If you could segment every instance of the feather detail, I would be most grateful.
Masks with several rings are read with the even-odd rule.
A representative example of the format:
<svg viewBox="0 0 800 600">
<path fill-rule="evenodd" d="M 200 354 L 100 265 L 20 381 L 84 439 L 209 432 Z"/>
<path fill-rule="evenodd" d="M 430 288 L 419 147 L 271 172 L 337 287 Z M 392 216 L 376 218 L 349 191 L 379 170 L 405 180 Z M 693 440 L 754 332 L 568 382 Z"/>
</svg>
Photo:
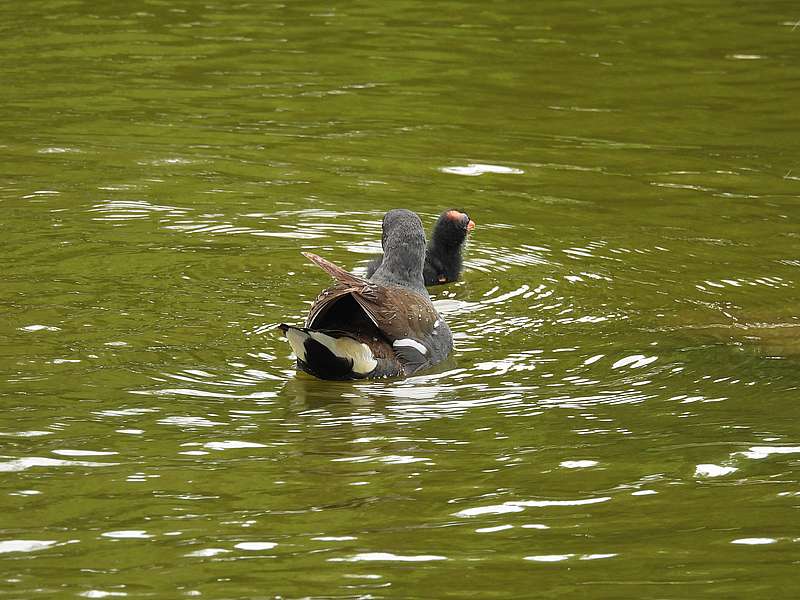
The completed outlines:
<svg viewBox="0 0 800 600">
<path fill-rule="evenodd" d="M 317 255 L 309 252 L 302 252 L 303 255 L 313 263 L 328 273 L 331 277 L 344 284 L 355 287 L 367 287 L 371 286 L 370 282 L 366 280 L 353 275 L 344 269 Z"/>
</svg>

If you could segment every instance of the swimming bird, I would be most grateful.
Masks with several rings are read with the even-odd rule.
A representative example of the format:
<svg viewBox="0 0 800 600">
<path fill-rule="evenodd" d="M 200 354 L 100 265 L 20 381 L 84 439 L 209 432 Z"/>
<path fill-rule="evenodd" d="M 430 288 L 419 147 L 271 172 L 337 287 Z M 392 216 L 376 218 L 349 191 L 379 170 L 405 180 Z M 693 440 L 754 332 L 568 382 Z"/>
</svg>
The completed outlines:
<svg viewBox="0 0 800 600">
<path fill-rule="evenodd" d="M 382 242 L 384 253 L 382 262 L 369 280 L 355 276 L 323 258 L 311 253 L 302 254 L 334 278 L 335 283 L 320 294 L 313 303 L 303 328 L 282 324 L 278 326 L 287 339 L 297 359 L 298 368 L 322 379 L 337 380 L 407 376 L 443 361 L 453 348 L 452 334 L 447 324 L 435 309 L 425 288 L 422 274 L 426 241 L 421 222 L 416 213 L 403 209 L 395 209 L 384 215 Z"/>
<path fill-rule="evenodd" d="M 466 213 L 453 209 L 442 212 L 433 228 L 430 240 L 426 249 L 423 274 L 425 285 L 430 286 L 453 282 L 459 279 L 462 268 L 462 251 L 467 235 L 474 229 L 475 224 Z M 383 259 L 382 255 L 375 258 L 367 265 L 367 278 L 371 277 L 380 265 Z"/>
</svg>

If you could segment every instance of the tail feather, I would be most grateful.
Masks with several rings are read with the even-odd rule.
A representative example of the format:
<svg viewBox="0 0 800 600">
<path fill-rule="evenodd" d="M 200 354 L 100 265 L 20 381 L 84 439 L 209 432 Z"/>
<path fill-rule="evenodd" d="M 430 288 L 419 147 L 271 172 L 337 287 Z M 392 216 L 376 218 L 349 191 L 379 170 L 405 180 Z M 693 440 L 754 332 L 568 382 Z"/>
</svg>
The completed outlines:
<svg viewBox="0 0 800 600">
<path fill-rule="evenodd" d="M 365 344 L 347 335 L 333 336 L 325 332 L 281 324 L 277 326 L 283 332 L 302 367 L 313 375 L 326 379 L 345 379 L 365 376 L 374 370 L 378 364 L 370 348 Z"/>
<path fill-rule="evenodd" d="M 369 282 L 350 273 L 344 269 L 325 259 L 315 254 L 308 252 L 302 252 L 304 256 L 329 274 L 333 278 L 340 282 L 350 286 L 362 286 L 369 285 Z"/>
</svg>

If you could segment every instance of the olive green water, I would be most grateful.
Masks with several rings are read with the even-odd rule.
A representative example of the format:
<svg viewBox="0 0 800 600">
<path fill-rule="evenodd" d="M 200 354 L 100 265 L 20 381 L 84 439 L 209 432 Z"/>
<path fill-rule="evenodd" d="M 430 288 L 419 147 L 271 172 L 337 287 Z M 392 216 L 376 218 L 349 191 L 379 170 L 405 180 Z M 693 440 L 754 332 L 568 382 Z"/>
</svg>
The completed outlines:
<svg viewBox="0 0 800 600">
<path fill-rule="evenodd" d="M 210 3 L 166 1 L 98 3 L 67 0 L 2 4 L 0 31 L 0 311 L 0 595 L 10 598 L 764 598 L 795 597 L 800 555 L 800 292 L 800 142 L 798 136 L 800 9 L 790 2 L 554 2 Z M 455 357 L 441 369 L 403 381 L 327 383 L 296 375 L 288 346 L 272 332 L 276 322 L 298 322 L 328 278 L 299 255 L 308 249 L 357 271 L 379 247 L 381 214 L 394 206 L 417 210 L 428 226 L 443 208 L 462 207 L 478 223 L 467 250 L 463 281 L 433 292 L 456 337 Z"/>
</svg>

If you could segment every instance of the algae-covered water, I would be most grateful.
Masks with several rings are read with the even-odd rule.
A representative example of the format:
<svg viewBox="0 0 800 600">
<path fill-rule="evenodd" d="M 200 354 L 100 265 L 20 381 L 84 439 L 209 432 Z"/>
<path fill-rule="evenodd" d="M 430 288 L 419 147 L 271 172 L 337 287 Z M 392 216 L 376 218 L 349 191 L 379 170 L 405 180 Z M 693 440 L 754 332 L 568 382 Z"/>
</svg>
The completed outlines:
<svg viewBox="0 0 800 600">
<path fill-rule="evenodd" d="M 800 10 L 788 2 L 480 2 L 207 3 L 169 0 L 109 3 L 43 0 L 0 5 L 0 270 L 0 596 L 11 598 L 795 598 L 800 554 L 800 292 L 800 148 L 797 111 L 800 73 Z M 394 206 L 416 210 L 428 227 L 445 208 L 465 209 L 477 224 L 466 251 L 463 281 L 431 292 L 457 338 L 454 358 L 440 369 L 405 380 L 332 384 L 296 374 L 288 345 L 273 331 L 276 322 L 299 322 L 328 278 L 299 254 L 310 250 L 359 273 L 380 245 L 380 217 Z"/>
</svg>

